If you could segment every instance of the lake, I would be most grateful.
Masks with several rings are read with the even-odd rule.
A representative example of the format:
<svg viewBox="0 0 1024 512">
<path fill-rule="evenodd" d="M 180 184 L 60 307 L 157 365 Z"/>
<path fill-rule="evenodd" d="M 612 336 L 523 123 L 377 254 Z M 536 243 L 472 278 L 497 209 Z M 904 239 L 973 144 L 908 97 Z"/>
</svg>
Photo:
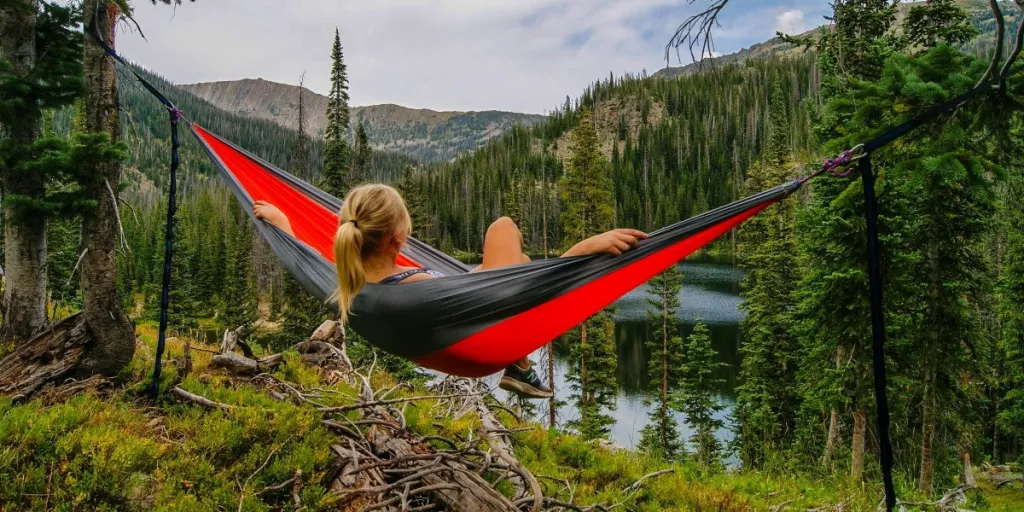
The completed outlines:
<svg viewBox="0 0 1024 512">
<path fill-rule="evenodd" d="M 718 360 L 726 365 L 718 369 L 718 377 L 724 381 L 715 395 L 723 410 L 717 415 L 727 424 L 717 435 L 724 444 L 733 436 L 727 425 L 735 400 L 736 377 L 739 369 L 741 336 L 739 324 L 744 316 L 740 310 L 739 283 L 743 276 L 743 271 L 730 264 L 708 260 L 690 260 L 678 265 L 684 276 L 684 285 L 681 291 L 680 329 L 684 337 L 689 335 L 697 318 L 702 319 L 709 328 L 713 345 L 718 354 Z M 616 421 L 611 432 L 612 441 L 632 449 L 639 443 L 641 430 L 647 424 L 649 408 L 643 403 L 648 387 L 648 353 L 645 342 L 652 337 L 652 329 L 646 315 L 649 305 L 645 298 L 650 296 L 643 287 L 626 295 L 616 303 L 615 327 L 618 357 L 618 371 L 619 393 L 616 410 L 612 414 Z M 556 392 L 562 399 L 569 388 L 565 378 L 570 361 L 556 353 Z M 562 424 L 576 418 L 576 410 L 570 403 L 558 410 L 558 422 Z M 676 414 L 683 437 L 688 440 L 691 432 L 683 414 Z M 538 402 L 538 420 L 547 425 L 547 402 Z M 535 363 L 544 360 L 544 349 L 531 356 Z M 499 399 L 506 398 L 499 389 Z M 492 377 L 493 385 L 499 377 Z"/>
</svg>

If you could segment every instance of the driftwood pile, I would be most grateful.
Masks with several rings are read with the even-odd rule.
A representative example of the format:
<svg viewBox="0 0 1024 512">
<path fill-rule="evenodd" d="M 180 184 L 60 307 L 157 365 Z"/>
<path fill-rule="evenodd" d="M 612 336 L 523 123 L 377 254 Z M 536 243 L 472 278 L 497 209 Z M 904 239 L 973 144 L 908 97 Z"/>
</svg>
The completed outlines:
<svg viewBox="0 0 1024 512">
<path fill-rule="evenodd" d="M 281 380 L 266 372 L 281 361 L 276 355 L 258 361 L 250 354 L 240 355 L 231 351 L 242 346 L 236 332 L 228 332 L 211 365 L 248 378 L 275 399 L 312 407 L 325 415 L 324 424 L 338 436 L 330 448 L 337 460 L 330 488 L 341 509 L 384 512 L 429 511 L 517 512 L 522 511 L 606 511 L 620 506 L 649 479 L 672 471 L 649 474 L 623 491 L 623 500 L 618 504 L 582 506 L 574 503 L 573 488 L 569 481 L 531 474 L 516 458 L 511 437 L 515 432 L 506 428 L 492 410 L 499 408 L 516 415 L 492 399 L 489 389 L 476 380 L 449 377 L 430 385 L 430 395 L 396 398 L 392 394 L 408 385 L 402 384 L 385 389 L 374 389 L 371 379 L 375 363 L 364 373 L 358 372 L 346 354 L 343 329 L 335 322 L 325 322 L 310 339 L 295 346 L 305 362 L 319 367 L 332 381 L 343 380 L 360 390 L 355 404 L 330 407 L 319 402 L 332 390 L 304 388 Z M 477 431 L 453 438 L 419 435 L 406 428 L 404 411 L 411 403 L 432 401 L 436 416 L 455 419 L 472 413 L 479 417 L 481 426 Z M 297 473 L 292 479 L 255 493 L 291 491 L 296 510 L 301 508 L 301 473 Z M 231 410 L 231 405 L 218 403 L 176 387 L 171 392 L 180 399 L 209 408 Z M 352 411 L 359 411 L 358 419 L 351 419 Z"/>
</svg>

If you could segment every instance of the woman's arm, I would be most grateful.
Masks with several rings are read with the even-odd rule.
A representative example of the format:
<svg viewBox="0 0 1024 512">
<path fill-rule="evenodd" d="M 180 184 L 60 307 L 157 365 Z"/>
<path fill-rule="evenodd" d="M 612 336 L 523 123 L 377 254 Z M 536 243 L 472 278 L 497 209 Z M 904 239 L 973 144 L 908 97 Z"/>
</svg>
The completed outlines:
<svg viewBox="0 0 1024 512">
<path fill-rule="evenodd" d="M 256 217 L 267 222 L 293 237 L 295 236 L 294 232 L 290 224 L 288 217 L 275 206 L 267 201 L 262 200 L 258 200 L 254 202 L 253 210 Z"/>
<path fill-rule="evenodd" d="M 577 244 L 560 257 L 568 257 L 598 254 L 605 254 L 620 255 L 637 245 L 641 241 L 649 236 L 645 233 L 634 229 L 615 229 L 587 239 Z"/>
</svg>

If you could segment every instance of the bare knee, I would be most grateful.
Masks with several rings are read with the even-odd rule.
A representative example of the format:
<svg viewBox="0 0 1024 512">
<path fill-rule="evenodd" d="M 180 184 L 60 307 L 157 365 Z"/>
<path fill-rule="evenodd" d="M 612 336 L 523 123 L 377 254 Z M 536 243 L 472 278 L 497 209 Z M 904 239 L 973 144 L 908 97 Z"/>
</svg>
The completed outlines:
<svg viewBox="0 0 1024 512">
<path fill-rule="evenodd" d="M 488 229 L 488 237 L 493 233 L 511 233 L 509 232 L 519 233 L 519 229 L 515 222 L 509 217 L 505 216 L 498 219 L 493 222 Z"/>
</svg>

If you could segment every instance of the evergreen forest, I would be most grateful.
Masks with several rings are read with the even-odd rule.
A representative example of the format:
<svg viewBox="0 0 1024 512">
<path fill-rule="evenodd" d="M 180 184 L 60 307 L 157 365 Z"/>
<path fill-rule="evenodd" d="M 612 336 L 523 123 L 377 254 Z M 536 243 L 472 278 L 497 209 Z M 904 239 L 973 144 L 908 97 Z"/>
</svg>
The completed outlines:
<svg viewBox="0 0 1024 512">
<path fill-rule="evenodd" d="M 834 0 L 824 28 L 784 35 L 740 53 L 658 73 L 610 74 L 569 95 L 544 120 L 512 128 L 443 162 L 376 146 L 351 108 L 345 32 L 336 28 L 320 50 L 331 62 L 325 131 L 312 134 L 302 87 L 297 88 L 298 130 L 222 110 L 141 65 L 116 63 L 103 48 L 140 8 L 193 9 L 182 1 L 79 0 L 67 2 L 0 0 L 0 167 L 3 285 L 0 337 L 0 510 L 723 510 L 883 510 L 883 437 L 891 438 L 894 483 L 901 510 L 1024 510 L 1024 113 L 1024 3 L 1003 1 Z M 691 259 L 737 270 L 735 364 L 725 363 L 712 318 L 683 322 L 695 282 L 674 265 L 640 289 L 642 411 L 630 447 L 619 442 L 624 400 L 622 306 L 612 304 L 532 355 L 537 375 L 554 388 L 550 400 L 530 401 L 495 392 L 490 381 L 443 376 L 372 346 L 286 271 L 188 127 L 191 122 L 339 199 L 362 183 L 387 183 L 401 192 L 412 220 L 412 236 L 473 266 L 483 261 L 485 236 L 496 218 L 511 217 L 522 234 L 523 252 L 534 260 L 557 258 L 582 240 L 619 227 L 651 232 L 813 173 L 801 189 L 700 249 Z M 889 424 L 887 436 L 878 431 L 868 227 L 861 159 L 824 169 L 822 162 L 850 151 L 870 161 L 876 197 Z M 741 7 L 724 0 L 698 0 L 708 11 L 682 23 L 688 38 L 668 43 L 692 51 L 714 34 L 717 13 Z M 857 147 L 910 120 L 935 113 L 933 120 L 866 156 Z M 146 83 L 179 109 L 176 181 L 171 182 L 172 123 Z M 934 109 L 966 93 L 971 97 L 937 113 Z"/>
</svg>

